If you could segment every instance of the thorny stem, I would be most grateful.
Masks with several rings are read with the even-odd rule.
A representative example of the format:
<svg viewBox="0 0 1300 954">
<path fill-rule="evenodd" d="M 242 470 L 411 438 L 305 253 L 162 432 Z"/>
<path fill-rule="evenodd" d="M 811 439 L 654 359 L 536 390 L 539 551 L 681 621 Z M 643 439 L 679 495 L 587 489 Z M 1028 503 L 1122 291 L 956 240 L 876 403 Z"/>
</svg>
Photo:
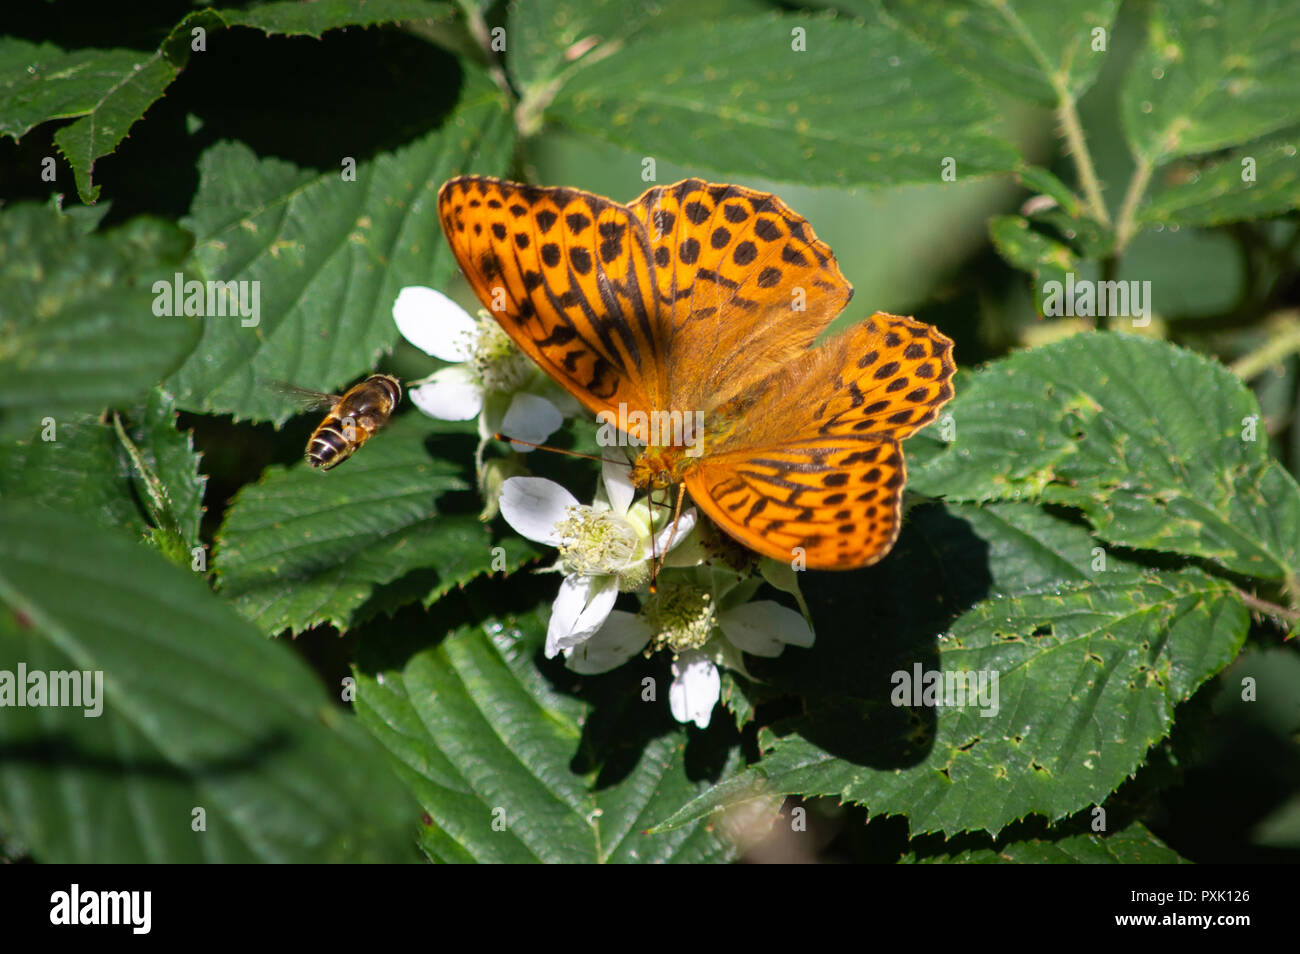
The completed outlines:
<svg viewBox="0 0 1300 954">
<path fill-rule="evenodd" d="M 1238 594 L 1244 603 L 1250 608 L 1264 615 L 1273 616 L 1283 619 L 1292 624 L 1300 621 L 1300 610 L 1288 608 L 1259 598 L 1243 590 L 1238 589 Z"/>
</svg>

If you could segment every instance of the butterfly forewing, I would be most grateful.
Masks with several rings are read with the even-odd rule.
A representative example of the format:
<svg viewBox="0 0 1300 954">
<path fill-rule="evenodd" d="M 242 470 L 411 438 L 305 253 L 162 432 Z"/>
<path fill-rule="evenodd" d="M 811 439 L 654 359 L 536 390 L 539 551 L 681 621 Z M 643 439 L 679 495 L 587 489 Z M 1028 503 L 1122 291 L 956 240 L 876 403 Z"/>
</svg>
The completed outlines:
<svg viewBox="0 0 1300 954">
<path fill-rule="evenodd" d="M 477 296 L 522 349 L 591 411 L 616 410 L 620 404 L 645 410 L 662 401 L 660 374 L 665 363 L 653 331 L 654 287 L 645 232 L 624 206 L 580 190 L 536 188 L 483 177 L 463 177 L 446 182 L 439 194 L 439 215 L 449 244 Z"/>
<path fill-rule="evenodd" d="M 657 285 L 660 335 L 671 358 L 667 366 L 667 391 L 673 409 L 705 411 L 729 399 L 806 350 L 851 298 L 852 288 L 840 272 L 829 248 L 817 239 L 808 223 L 774 196 L 741 187 L 688 179 L 671 186 L 651 188 L 630 206 L 650 237 Z"/>
</svg>

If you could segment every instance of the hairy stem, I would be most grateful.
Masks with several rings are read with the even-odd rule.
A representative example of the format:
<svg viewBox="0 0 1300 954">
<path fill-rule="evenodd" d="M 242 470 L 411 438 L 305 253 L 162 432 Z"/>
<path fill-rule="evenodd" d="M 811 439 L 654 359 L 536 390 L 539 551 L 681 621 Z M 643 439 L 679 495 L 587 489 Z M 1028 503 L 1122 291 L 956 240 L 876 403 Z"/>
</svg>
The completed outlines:
<svg viewBox="0 0 1300 954">
<path fill-rule="evenodd" d="M 1059 103 L 1057 114 L 1063 131 L 1092 215 L 1098 221 L 1105 225 L 1110 225 L 1110 218 L 1102 195 L 1101 188 L 1086 141 L 1074 98 L 1062 84 L 1056 82 Z"/>
<path fill-rule="evenodd" d="M 1127 189 L 1119 214 L 1116 226 L 1116 254 L 1123 250 L 1137 232 L 1136 216 L 1138 207 L 1145 193 L 1154 170 L 1154 165 L 1146 157 L 1138 156 L 1137 163 Z"/>
</svg>

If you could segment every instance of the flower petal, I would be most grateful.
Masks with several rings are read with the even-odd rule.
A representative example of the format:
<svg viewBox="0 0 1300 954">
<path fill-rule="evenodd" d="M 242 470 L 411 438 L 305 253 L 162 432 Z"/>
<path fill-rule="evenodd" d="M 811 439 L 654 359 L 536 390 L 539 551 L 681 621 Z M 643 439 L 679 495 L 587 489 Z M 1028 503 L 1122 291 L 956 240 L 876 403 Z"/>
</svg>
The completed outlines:
<svg viewBox="0 0 1300 954">
<path fill-rule="evenodd" d="M 557 547 L 562 539 L 556 532 L 556 526 L 568 516 L 568 508 L 580 506 L 576 498 L 559 484 L 544 478 L 522 476 L 508 478 L 502 485 L 499 504 L 501 512 L 511 527 L 528 539 Z"/>
<path fill-rule="evenodd" d="M 426 382 L 410 389 L 409 395 L 413 404 L 426 415 L 443 420 L 467 420 L 476 417 L 483 408 L 483 391 L 466 367 L 454 366 L 440 370 L 429 377 Z"/>
<path fill-rule="evenodd" d="M 520 392 L 514 395 L 502 421 L 500 430 L 506 436 L 534 443 L 542 443 L 563 424 L 563 415 L 548 399 L 525 392 Z M 512 446 L 516 451 L 531 452 L 534 447 L 512 441 Z"/>
<path fill-rule="evenodd" d="M 669 537 L 674 530 L 671 522 L 660 530 L 655 540 L 655 553 L 667 553 L 684 541 L 696 524 L 696 511 L 692 508 L 686 508 L 681 514 L 677 524 L 676 532 L 669 543 Z"/>
<path fill-rule="evenodd" d="M 699 651 L 691 650 L 680 654 L 672 665 L 674 678 L 669 690 L 670 708 L 675 719 L 680 722 L 694 721 L 700 729 L 708 727 L 712 711 L 720 696 L 720 676 L 714 663 Z"/>
<path fill-rule="evenodd" d="M 600 630 L 580 645 L 565 649 L 566 667 L 573 671 L 585 674 L 603 673 L 618 667 L 632 658 L 644 649 L 653 635 L 650 626 L 636 614 L 614 609 Z"/>
<path fill-rule="evenodd" d="M 412 344 L 428 354 L 446 361 L 459 362 L 471 357 L 477 336 L 477 325 L 474 319 L 459 305 L 441 292 L 422 286 L 408 286 L 401 289 L 393 308 L 393 316 L 400 333 Z"/>
<path fill-rule="evenodd" d="M 723 612 L 718 619 L 718 624 L 727 640 L 739 648 L 754 655 L 769 657 L 779 656 L 786 645 L 809 647 L 814 643 L 814 633 L 801 615 L 773 601 L 762 600 L 744 604 Z"/>
<path fill-rule="evenodd" d="M 602 478 L 610 508 L 620 516 L 626 515 L 637 490 L 630 479 L 630 468 L 627 464 L 615 462 L 608 458 L 602 465 Z"/>
<path fill-rule="evenodd" d="M 602 627 L 610 613 L 618 593 L 616 580 L 613 576 L 586 577 L 571 573 L 562 581 L 559 593 L 553 603 L 545 650 L 547 658 L 553 657 L 561 651 L 578 645 L 586 641 Z"/>
</svg>

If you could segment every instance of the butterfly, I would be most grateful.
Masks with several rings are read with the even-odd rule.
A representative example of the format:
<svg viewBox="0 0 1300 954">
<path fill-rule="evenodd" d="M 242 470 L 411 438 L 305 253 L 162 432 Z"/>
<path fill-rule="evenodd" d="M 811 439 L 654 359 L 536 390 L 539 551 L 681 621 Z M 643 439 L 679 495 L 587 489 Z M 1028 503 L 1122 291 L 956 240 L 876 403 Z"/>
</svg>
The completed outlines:
<svg viewBox="0 0 1300 954">
<path fill-rule="evenodd" d="M 628 205 L 572 188 L 534 186 L 468 175 L 446 182 L 438 194 L 439 217 L 450 248 L 479 299 L 521 349 L 600 419 L 625 421 L 627 434 L 645 446 L 632 465 L 632 482 L 648 492 L 683 484 L 692 499 L 722 530 L 760 554 L 821 569 L 849 569 L 873 564 L 887 554 L 899 535 L 905 466 L 900 442 L 931 421 L 953 394 L 952 341 L 935 328 L 912 318 L 880 313 L 815 347 L 814 341 L 853 295 L 828 246 L 818 240 L 808 222 L 772 194 L 694 179 L 650 189 Z M 702 423 L 695 442 L 650 441 L 649 419 L 674 412 Z"/>
</svg>

